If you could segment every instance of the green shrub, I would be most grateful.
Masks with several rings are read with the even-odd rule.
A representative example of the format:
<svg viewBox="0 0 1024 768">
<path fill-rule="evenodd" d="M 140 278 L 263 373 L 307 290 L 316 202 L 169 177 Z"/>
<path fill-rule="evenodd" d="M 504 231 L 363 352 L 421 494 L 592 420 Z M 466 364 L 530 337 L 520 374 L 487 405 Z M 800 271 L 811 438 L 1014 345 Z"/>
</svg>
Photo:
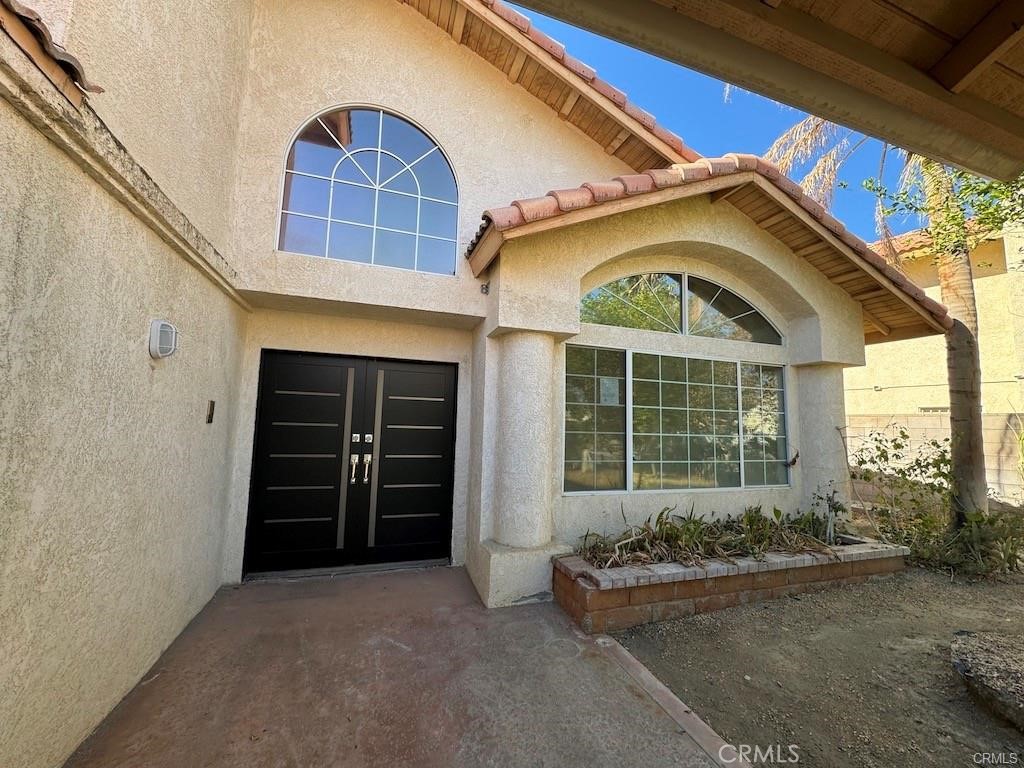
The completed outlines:
<svg viewBox="0 0 1024 768">
<path fill-rule="evenodd" d="M 881 539 L 910 547 L 912 559 L 923 565 L 973 576 L 1004 574 L 1024 570 L 1024 515 L 1018 510 L 1003 510 L 986 513 L 974 512 L 967 515 L 967 524 L 957 530 L 951 527 L 952 516 L 947 512 L 893 516 L 886 510 L 878 510 L 877 523 Z"/>
<path fill-rule="evenodd" d="M 1021 570 L 1024 565 L 1024 514 L 1019 510 L 1004 510 L 987 513 L 979 512 L 968 514 L 966 526 L 954 528 L 950 505 L 950 469 L 949 440 L 931 440 L 913 447 L 907 429 L 893 426 L 886 430 L 869 434 L 862 445 L 851 457 L 851 477 L 870 484 L 879 494 L 867 512 L 881 540 L 910 547 L 911 558 L 922 565 L 972 575 L 1001 574 Z"/>
</svg>

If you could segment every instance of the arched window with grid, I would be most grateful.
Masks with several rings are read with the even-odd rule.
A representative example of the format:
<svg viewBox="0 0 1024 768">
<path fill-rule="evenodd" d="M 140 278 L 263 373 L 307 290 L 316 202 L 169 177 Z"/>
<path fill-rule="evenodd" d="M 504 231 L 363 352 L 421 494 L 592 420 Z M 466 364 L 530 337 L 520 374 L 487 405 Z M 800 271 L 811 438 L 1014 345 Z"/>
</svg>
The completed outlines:
<svg viewBox="0 0 1024 768">
<path fill-rule="evenodd" d="M 412 122 L 377 108 L 345 108 L 322 114 L 311 120 L 300 132 L 289 151 L 285 176 L 278 246 L 283 251 L 448 275 L 455 273 L 458 214 L 458 190 L 452 167 L 436 142 Z"/>
</svg>

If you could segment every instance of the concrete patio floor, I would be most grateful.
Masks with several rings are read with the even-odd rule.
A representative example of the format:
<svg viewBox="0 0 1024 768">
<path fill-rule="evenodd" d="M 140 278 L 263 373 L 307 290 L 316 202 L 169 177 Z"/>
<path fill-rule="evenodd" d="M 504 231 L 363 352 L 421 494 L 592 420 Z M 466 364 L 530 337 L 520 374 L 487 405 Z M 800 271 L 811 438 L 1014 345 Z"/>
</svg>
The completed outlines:
<svg viewBox="0 0 1024 768">
<path fill-rule="evenodd" d="M 222 589 L 67 763 L 70 768 L 133 766 L 152 768 L 206 767 L 437 766 L 715 766 L 708 755 L 627 671 L 616 655 L 625 652 L 611 641 L 584 637 L 552 603 L 491 610 L 483 608 L 463 568 L 439 568 L 277 581 L 259 581 Z"/>
</svg>

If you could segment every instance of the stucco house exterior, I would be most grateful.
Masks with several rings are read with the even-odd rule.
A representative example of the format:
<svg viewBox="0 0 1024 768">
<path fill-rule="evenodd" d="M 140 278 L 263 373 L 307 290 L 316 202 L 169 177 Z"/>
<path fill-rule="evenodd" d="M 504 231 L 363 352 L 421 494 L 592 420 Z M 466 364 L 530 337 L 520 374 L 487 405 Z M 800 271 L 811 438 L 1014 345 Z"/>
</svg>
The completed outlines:
<svg viewBox="0 0 1024 768">
<path fill-rule="evenodd" d="M 795 512 L 830 482 L 845 488 L 843 370 L 863 364 L 865 344 L 941 334 L 950 323 L 943 307 L 879 257 L 773 167 L 748 154 L 704 159 L 515 11 L 492 0 L 335 0 L 202 2 L 185 14 L 142 4 L 113 9 L 93 0 L 45 0 L 34 13 L 15 0 L 0 0 L 0 167 L 3 328 L 0 643 L 0 719 L 7 724 L 0 764 L 57 765 L 133 684 L 221 585 L 269 572 L 427 561 L 465 565 L 487 607 L 545 598 L 550 589 L 552 555 L 570 550 L 587 530 L 613 531 L 667 507 L 726 515 L 753 504 Z M 151 354 L 153 320 L 166 325 Z"/>
<path fill-rule="evenodd" d="M 970 255 L 979 320 L 984 446 L 987 478 L 990 490 L 997 498 L 1017 502 L 1022 498 L 1021 445 L 1024 380 L 1024 316 L 1016 309 L 1024 299 L 1024 232 L 1017 225 L 1008 225 L 1004 230 L 978 237 Z M 928 337 L 872 346 L 866 350 L 866 364 L 843 372 L 851 449 L 867 434 L 893 424 L 906 428 L 915 442 L 950 437 L 948 389 L 944 340 L 940 337 Z M 917 231 L 895 238 L 891 245 L 906 275 L 936 300 L 940 299 L 937 269 L 927 250 L 927 232 Z"/>
</svg>

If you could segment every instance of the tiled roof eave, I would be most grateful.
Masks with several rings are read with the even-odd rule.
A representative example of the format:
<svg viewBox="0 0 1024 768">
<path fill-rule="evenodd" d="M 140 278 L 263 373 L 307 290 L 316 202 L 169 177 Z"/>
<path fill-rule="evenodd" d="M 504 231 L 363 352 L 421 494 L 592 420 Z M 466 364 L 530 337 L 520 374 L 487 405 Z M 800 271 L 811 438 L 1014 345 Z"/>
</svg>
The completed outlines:
<svg viewBox="0 0 1024 768">
<path fill-rule="evenodd" d="M 625 93 L 600 77 L 594 68 L 568 54 L 564 46 L 533 25 L 529 18 L 499 0 L 450 0 L 464 15 L 470 13 L 506 38 L 521 51 L 563 81 L 589 102 L 597 105 L 619 124 L 622 131 L 641 140 L 667 164 L 697 160 L 701 155 L 686 145 L 679 136 L 658 123 L 655 117 L 631 102 Z M 416 9 L 430 21 L 453 36 L 461 44 L 466 45 L 461 28 L 455 30 L 456 23 L 425 0 L 397 0 Z M 569 116 L 552 105 L 564 119 Z"/>
<path fill-rule="evenodd" d="M 16 0 L 0 0 L 0 4 L 16 17 L 36 40 L 44 53 L 63 70 L 74 84 L 84 92 L 102 93 L 103 89 L 88 80 L 81 62 L 54 40 L 48 27 L 38 12 Z"/>
<path fill-rule="evenodd" d="M 738 186 L 753 181 L 809 224 L 817 227 L 823 240 L 888 290 L 892 290 L 937 333 L 953 326 L 945 307 L 927 296 L 923 290 L 894 268 L 820 205 L 805 194 L 800 186 L 783 175 L 776 167 L 753 155 L 728 154 L 720 158 L 703 158 L 695 162 L 618 177 L 609 181 L 587 183 L 576 188 L 550 191 L 542 197 L 518 200 L 509 205 L 484 211 L 481 227 L 466 253 L 475 274 L 480 274 L 497 255 L 501 242 L 542 227 L 546 229 L 615 213 L 628 208 L 637 208 L 675 198 Z"/>
</svg>

